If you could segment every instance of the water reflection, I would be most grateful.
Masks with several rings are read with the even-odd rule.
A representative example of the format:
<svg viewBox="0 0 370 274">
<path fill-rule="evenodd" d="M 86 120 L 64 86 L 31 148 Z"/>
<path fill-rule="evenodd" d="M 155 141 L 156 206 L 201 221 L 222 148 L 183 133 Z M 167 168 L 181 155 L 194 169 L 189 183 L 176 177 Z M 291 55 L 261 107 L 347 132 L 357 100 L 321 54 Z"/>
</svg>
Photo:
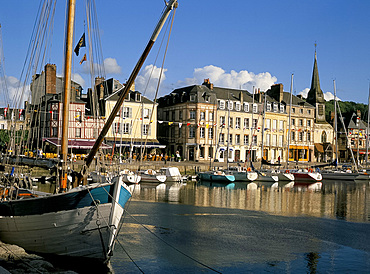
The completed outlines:
<svg viewBox="0 0 370 274">
<path fill-rule="evenodd" d="M 267 182 L 247 183 L 235 182 L 227 184 L 208 182 L 167 183 L 157 184 L 139 184 L 131 187 L 133 191 L 133 199 L 160 202 L 189 204 L 197 206 L 230 208 L 261 211 L 284 216 L 308 216 L 343 219 L 351 221 L 364 222 L 370 221 L 369 182 L 327 181 L 315 183 L 293 182 L 285 182 L 271 183 Z"/>
</svg>

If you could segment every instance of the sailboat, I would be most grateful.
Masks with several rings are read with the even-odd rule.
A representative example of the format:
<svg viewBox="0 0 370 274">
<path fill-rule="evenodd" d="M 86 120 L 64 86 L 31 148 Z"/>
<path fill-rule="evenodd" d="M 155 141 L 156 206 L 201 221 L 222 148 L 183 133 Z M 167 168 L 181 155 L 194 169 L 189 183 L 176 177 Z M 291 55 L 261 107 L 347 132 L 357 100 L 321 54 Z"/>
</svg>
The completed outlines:
<svg viewBox="0 0 370 274">
<path fill-rule="evenodd" d="M 0 240 L 6 243 L 18 245 L 27 251 L 49 256 L 66 256 L 70 258 L 91 259 L 107 263 L 111 257 L 120 222 L 124 211 L 124 206 L 131 196 L 130 190 L 123 181 L 121 176 L 116 176 L 110 181 L 103 183 L 83 184 L 68 190 L 67 176 L 67 166 L 63 164 L 60 176 L 60 192 L 55 194 L 35 192 L 28 196 L 23 196 L 19 200 L 17 195 L 9 195 L 4 197 L 0 203 Z M 170 0 L 166 6 L 149 42 L 130 77 L 115 107 L 96 141 L 76 182 L 86 182 L 88 169 L 107 132 L 111 126 L 112 122 L 147 56 L 169 14 L 177 5 L 177 0 Z M 72 52 L 75 6 L 75 0 L 69 0 L 67 8 L 67 27 L 65 61 L 65 78 L 64 95 L 62 149 L 63 163 L 66 163 L 68 143 L 68 105 L 71 86 L 71 74 Z M 15 193 L 19 190 L 15 184 L 8 187 L 3 186 L 3 193 Z"/>
</svg>

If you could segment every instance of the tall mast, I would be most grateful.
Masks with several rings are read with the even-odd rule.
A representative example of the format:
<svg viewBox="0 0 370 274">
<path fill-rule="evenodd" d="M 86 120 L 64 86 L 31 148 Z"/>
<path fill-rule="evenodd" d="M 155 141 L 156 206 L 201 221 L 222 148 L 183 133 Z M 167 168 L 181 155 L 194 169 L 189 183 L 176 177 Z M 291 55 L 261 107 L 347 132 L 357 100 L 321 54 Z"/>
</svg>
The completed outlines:
<svg viewBox="0 0 370 274">
<path fill-rule="evenodd" d="M 227 155 L 226 153 L 227 157 L 227 169 L 229 169 L 229 146 L 230 140 L 229 136 L 230 122 L 230 100 L 229 95 L 230 97 L 230 92 L 228 92 L 228 106 L 227 104 L 228 110 L 228 121 L 227 126 L 228 124 L 227 133 Z"/>
<path fill-rule="evenodd" d="M 289 153 L 290 145 L 291 127 L 291 120 L 292 102 L 292 96 L 293 84 L 293 80 L 294 74 L 292 74 L 291 77 L 290 95 L 290 101 L 289 106 L 290 104 L 289 110 L 288 127 L 287 145 L 287 169 L 289 166 Z"/>
<path fill-rule="evenodd" d="M 81 172 L 81 176 L 85 173 L 92 162 L 97 152 L 113 122 L 127 95 L 139 72 L 143 64 L 158 36 L 165 22 L 168 17 L 170 12 L 173 8 L 177 8 L 177 0 L 171 0 L 166 4 L 166 8 L 163 13 L 145 49 L 130 76 L 123 89 L 120 90 L 121 94 L 116 103 L 101 132 L 88 156 L 85 161 L 85 165 Z"/>
<path fill-rule="evenodd" d="M 262 140 L 261 148 L 262 152 L 261 150 L 261 168 L 262 170 L 262 166 L 264 154 L 264 136 L 265 120 L 266 106 L 267 102 L 266 97 L 267 92 L 265 92 L 264 97 L 263 112 L 262 129 L 262 138 L 261 142 Z M 260 93 L 259 96 L 261 95 Z"/>
<path fill-rule="evenodd" d="M 369 87 L 368 104 L 368 114 L 367 121 L 366 136 L 365 141 L 366 139 L 366 167 L 367 169 L 368 162 L 368 158 L 369 142 L 369 128 L 370 112 L 370 84 L 369 82 Z"/>
<path fill-rule="evenodd" d="M 336 87 L 335 80 L 333 80 L 334 88 L 334 137 L 335 147 L 336 159 L 338 162 L 338 150 L 337 127 L 337 102 L 336 91 Z"/>
<path fill-rule="evenodd" d="M 65 191 L 67 187 L 67 165 L 68 143 L 68 137 L 69 115 L 69 108 L 71 88 L 71 69 L 72 63 L 73 41 L 73 37 L 75 10 L 75 0 L 69 0 L 68 3 L 67 28 L 66 40 L 64 72 L 64 87 L 63 102 L 62 125 L 62 136 L 61 145 L 62 167 L 62 171 L 60 179 L 60 191 Z"/>
</svg>

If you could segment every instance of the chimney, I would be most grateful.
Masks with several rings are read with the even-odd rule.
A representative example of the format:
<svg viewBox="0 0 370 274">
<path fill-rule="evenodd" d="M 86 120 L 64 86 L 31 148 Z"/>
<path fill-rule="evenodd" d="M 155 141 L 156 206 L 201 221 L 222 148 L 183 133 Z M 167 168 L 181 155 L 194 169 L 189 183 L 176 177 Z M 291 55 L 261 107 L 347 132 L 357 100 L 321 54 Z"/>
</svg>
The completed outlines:
<svg viewBox="0 0 370 274">
<path fill-rule="evenodd" d="M 99 85 L 100 84 L 105 80 L 104 77 L 96 77 L 95 80 L 95 86 Z"/>
<path fill-rule="evenodd" d="M 45 93 L 48 94 L 56 94 L 56 65 L 54 64 L 46 64 L 45 67 Z"/>
<path fill-rule="evenodd" d="M 272 97 L 280 103 L 283 101 L 283 84 L 279 83 L 280 84 L 276 84 L 270 87 L 272 88 L 270 89 L 267 94 Z"/>
<path fill-rule="evenodd" d="M 209 78 L 203 80 L 205 81 L 201 84 L 206 86 L 211 90 L 213 90 L 213 83 L 210 82 Z"/>
<path fill-rule="evenodd" d="M 244 101 L 243 95 L 243 92 L 241 91 L 240 91 L 239 95 L 239 99 L 242 106 Z"/>
</svg>

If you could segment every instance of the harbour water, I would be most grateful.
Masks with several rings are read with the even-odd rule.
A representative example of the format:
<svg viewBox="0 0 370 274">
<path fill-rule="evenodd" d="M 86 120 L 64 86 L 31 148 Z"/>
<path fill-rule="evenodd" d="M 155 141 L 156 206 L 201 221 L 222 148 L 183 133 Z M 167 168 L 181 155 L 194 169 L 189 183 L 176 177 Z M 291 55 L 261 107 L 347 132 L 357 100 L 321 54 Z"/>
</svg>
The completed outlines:
<svg viewBox="0 0 370 274">
<path fill-rule="evenodd" d="M 208 182 L 196 182 L 149 185 L 140 184 L 135 187 L 132 200 L 127 207 L 127 211 L 111 263 L 115 273 L 160 273 L 246 273 L 250 272 L 307 273 L 334 273 L 338 272 L 351 273 L 367 273 L 370 266 L 370 182 L 323 182 L 322 183 L 294 185 L 292 183 L 271 185 L 238 183 L 227 184 L 212 184 Z"/>
</svg>

